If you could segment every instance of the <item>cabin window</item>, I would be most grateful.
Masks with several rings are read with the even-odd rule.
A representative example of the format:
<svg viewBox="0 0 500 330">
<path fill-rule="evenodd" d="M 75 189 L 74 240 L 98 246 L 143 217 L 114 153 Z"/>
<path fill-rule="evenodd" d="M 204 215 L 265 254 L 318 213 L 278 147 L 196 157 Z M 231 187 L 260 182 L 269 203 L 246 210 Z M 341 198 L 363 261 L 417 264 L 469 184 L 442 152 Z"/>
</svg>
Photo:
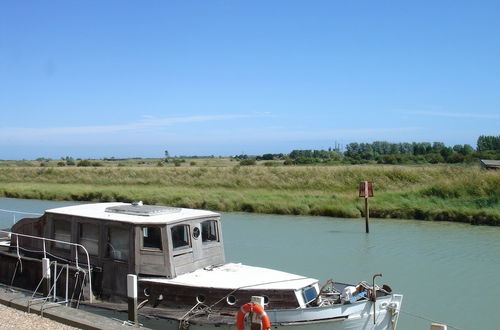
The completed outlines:
<svg viewBox="0 0 500 330">
<path fill-rule="evenodd" d="M 157 249 L 162 250 L 161 228 L 159 227 L 142 227 L 143 239 L 143 248 Z"/>
<path fill-rule="evenodd" d="M 190 245 L 190 240 L 189 225 L 176 225 L 171 228 L 171 232 L 173 247 L 174 249 L 178 249 L 191 246 Z"/>
<path fill-rule="evenodd" d="M 90 255 L 98 255 L 99 228 L 98 225 L 94 224 L 84 223 L 79 223 L 79 243 L 85 247 Z"/>
<path fill-rule="evenodd" d="M 206 243 L 211 242 L 218 241 L 217 228 L 217 221 L 215 220 L 209 220 L 201 223 L 202 229 L 202 242 Z"/>
<path fill-rule="evenodd" d="M 125 261 L 128 260 L 129 250 L 129 230 L 127 229 L 116 227 L 109 227 L 108 230 L 106 256 L 112 258 L 116 260 L 121 260 Z"/>
<path fill-rule="evenodd" d="M 70 242 L 71 242 L 71 223 L 70 221 L 62 220 L 54 220 L 54 239 L 59 241 Z M 54 247 L 61 249 L 70 250 L 70 246 L 71 245 L 62 243 L 54 242 Z"/>
</svg>

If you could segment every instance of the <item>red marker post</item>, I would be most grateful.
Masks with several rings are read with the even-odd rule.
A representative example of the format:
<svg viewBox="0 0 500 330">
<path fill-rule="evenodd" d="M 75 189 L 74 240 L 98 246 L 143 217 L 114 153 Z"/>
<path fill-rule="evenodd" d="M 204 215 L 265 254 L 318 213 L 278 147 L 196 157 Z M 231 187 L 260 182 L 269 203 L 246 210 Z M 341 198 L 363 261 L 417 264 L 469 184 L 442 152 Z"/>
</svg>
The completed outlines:
<svg viewBox="0 0 500 330">
<path fill-rule="evenodd" d="M 369 233 L 369 207 L 368 198 L 374 196 L 373 191 L 373 182 L 366 181 L 362 181 L 361 183 L 360 181 L 359 192 L 359 197 L 364 197 L 365 199 L 365 221 L 366 233 Z"/>
</svg>

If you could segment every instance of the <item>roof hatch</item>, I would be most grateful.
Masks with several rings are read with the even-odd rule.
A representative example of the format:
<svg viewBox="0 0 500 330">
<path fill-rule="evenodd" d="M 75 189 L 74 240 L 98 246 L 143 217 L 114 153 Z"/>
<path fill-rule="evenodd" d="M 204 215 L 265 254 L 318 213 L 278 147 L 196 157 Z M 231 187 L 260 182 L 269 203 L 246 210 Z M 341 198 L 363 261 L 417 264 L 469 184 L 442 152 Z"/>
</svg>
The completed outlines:
<svg viewBox="0 0 500 330">
<path fill-rule="evenodd" d="M 105 212 L 142 216 L 155 216 L 167 214 L 177 213 L 181 211 L 181 208 L 168 207 L 164 206 L 147 205 L 143 205 L 142 202 L 135 203 L 128 205 L 122 205 L 105 208 Z"/>
</svg>

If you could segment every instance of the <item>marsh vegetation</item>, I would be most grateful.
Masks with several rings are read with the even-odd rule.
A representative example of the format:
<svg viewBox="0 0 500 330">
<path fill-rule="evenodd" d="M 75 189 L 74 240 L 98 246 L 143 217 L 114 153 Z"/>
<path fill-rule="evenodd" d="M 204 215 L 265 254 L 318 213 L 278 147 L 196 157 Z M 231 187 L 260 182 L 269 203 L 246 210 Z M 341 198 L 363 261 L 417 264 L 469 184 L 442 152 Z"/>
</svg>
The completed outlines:
<svg viewBox="0 0 500 330">
<path fill-rule="evenodd" d="M 358 196 L 359 181 L 374 181 L 375 197 L 371 199 L 370 213 L 371 217 L 455 221 L 476 224 L 500 225 L 500 173 L 496 171 L 484 171 L 475 166 L 447 166 L 441 165 L 425 166 L 372 165 L 318 166 L 268 166 L 259 161 L 256 166 L 239 166 L 238 162 L 216 158 L 214 159 L 197 159 L 195 166 L 185 162 L 178 166 L 156 166 L 157 161 L 151 161 L 149 165 L 82 167 L 0 167 L 0 196 L 33 199 L 86 201 L 134 201 L 141 200 L 149 204 L 161 204 L 181 207 L 200 208 L 229 212 L 238 211 L 275 214 L 316 215 L 354 218 L 363 216 L 363 202 Z"/>
</svg>

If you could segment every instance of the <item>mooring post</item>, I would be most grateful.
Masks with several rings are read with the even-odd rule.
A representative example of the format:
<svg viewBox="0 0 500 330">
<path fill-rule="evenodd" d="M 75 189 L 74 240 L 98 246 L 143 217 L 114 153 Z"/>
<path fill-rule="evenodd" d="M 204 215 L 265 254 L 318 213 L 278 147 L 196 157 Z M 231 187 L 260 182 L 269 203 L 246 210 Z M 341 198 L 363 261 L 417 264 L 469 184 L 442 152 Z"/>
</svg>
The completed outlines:
<svg viewBox="0 0 500 330">
<path fill-rule="evenodd" d="M 259 317 L 254 313 L 252 313 L 251 324 L 250 330 L 261 330 L 261 321 Z M 264 297 L 260 296 L 252 296 L 251 298 L 251 302 L 254 304 L 260 305 L 260 306 L 264 307 L 265 303 Z"/>
<path fill-rule="evenodd" d="M 42 284 L 42 291 L 44 296 L 47 297 L 49 296 L 50 290 L 51 281 L 49 280 L 51 279 L 50 260 L 47 258 L 42 258 L 42 277 L 43 275 Z"/>
<path fill-rule="evenodd" d="M 369 208 L 368 199 L 369 198 L 365 197 L 365 227 L 366 233 L 369 233 Z"/>
<path fill-rule="evenodd" d="M 373 197 L 373 189 L 372 182 L 366 181 L 362 181 L 361 183 L 360 181 L 359 193 L 359 197 L 364 197 L 365 201 L 365 229 L 366 233 L 369 233 L 369 204 L 368 199 L 369 197 Z"/>
<path fill-rule="evenodd" d="M 132 274 L 128 274 L 127 277 L 127 285 L 128 307 L 128 320 L 135 325 L 138 325 L 137 298 L 137 276 Z"/>
</svg>

